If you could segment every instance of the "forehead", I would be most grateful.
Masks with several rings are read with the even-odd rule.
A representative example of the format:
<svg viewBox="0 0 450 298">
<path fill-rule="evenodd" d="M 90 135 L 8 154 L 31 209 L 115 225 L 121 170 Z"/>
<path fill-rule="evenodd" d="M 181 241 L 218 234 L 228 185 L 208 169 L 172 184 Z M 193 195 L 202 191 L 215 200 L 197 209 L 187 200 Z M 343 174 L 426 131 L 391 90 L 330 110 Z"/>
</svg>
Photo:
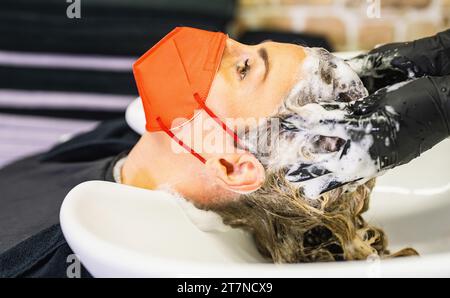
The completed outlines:
<svg viewBox="0 0 450 298">
<path fill-rule="evenodd" d="M 265 41 L 255 45 L 248 45 L 240 43 L 228 37 L 223 55 L 223 59 L 227 59 L 242 55 L 248 53 L 255 53 L 261 48 L 265 48 L 268 52 L 270 58 L 276 58 L 281 59 L 285 58 L 290 59 L 295 59 L 302 60 L 306 55 L 304 51 L 302 46 L 297 45 L 288 43 L 281 43 L 270 41 Z M 286 57 L 282 57 L 283 55 L 287 55 Z"/>
</svg>

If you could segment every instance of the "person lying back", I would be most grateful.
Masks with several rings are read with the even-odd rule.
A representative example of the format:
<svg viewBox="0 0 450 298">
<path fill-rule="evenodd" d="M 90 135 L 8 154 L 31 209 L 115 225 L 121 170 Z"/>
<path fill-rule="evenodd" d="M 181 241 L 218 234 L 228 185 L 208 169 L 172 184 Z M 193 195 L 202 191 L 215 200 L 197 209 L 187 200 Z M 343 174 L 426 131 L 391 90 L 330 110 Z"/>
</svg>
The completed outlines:
<svg viewBox="0 0 450 298">
<path fill-rule="evenodd" d="M 67 256 L 72 253 L 61 233 L 58 222 L 58 211 L 64 197 L 75 185 L 88 180 L 106 180 L 148 189 L 165 189 L 180 195 L 199 208 L 214 211 L 220 215 L 226 224 L 253 232 L 259 251 L 273 262 L 296 262 L 364 259 L 371 254 L 388 255 L 386 240 L 382 231 L 367 224 L 360 215 L 366 210 L 373 182 L 336 188 L 311 201 L 288 177 L 296 171 L 299 160 L 307 160 L 320 153 L 340 150 L 343 144 L 336 138 L 321 137 L 313 140 L 304 131 L 293 129 L 287 120 L 295 116 L 300 108 L 308 103 L 338 101 L 346 102 L 365 97 L 368 93 L 357 74 L 344 62 L 322 49 L 272 42 L 251 46 L 241 44 L 221 33 L 214 33 L 191 28 L 177 28 L 140 59 L 134 69 L 147 120 L 147 131 L 139 138 L 126 127 L 123 120 L 101 126 L 92 132 L 78 137 L 45 153 L 16 162 L 0 170 L 0 185 L 2 192 L 0 214 L 0 276 L 66 276 Z M 398 254 L 416 254 L 411 249 Z"/>
</svg>

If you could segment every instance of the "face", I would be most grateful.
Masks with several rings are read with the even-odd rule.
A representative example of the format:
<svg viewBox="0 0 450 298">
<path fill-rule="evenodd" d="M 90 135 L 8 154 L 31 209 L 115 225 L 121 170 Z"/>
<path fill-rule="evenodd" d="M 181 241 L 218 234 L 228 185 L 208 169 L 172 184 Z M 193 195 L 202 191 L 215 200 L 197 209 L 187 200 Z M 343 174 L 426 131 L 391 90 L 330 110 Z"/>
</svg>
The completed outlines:
<svg viewBox="0 0 450 298">
<path fill-rule="evenodd" d="M 358 77 L 345 62 L 332 55 L 324 49 L 302 47 L 297 45 L 284 43 L 266 42 L 253 46 L 244 45 L 228 38 L 219 70 L 213 82 L 207 101 L 208 105 L 221 116 L 238 118 L 257 117 L 269 117 L 277 113 L 281 105 L 288 98 L 291 109 L 310 102 L 339 100 L 346 101 L 360 98 L 367 95 L 364 87 Z"/>
<path fill-rule="evenodd" d="M 228 39 L 219 70 L 213 82 L 207 101 L 208 105 L 221 116 L 238 118 L 259 117 L 267 117 L 273 114 L 284 98 L 299 79 L 300 75 L 300 67 L 305 59 L 306 55 L 304 48 L 296 45 L 271 42 L 266 42 L 253 46 L 241 44 L 231 39 Z"/>
</svg>

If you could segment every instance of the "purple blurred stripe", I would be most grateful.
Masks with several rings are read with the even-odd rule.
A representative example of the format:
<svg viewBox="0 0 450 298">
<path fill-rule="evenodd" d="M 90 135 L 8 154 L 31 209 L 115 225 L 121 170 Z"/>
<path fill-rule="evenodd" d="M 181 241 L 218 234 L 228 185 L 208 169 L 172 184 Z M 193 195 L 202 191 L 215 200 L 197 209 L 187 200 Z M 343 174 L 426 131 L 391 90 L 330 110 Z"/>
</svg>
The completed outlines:
<svg viewBox="0 0 450 298">
<path fill-rule="evenodd" d="M 131 71 L 133 62 L 137 59 L 134 57 L 122 57 L 87 55 L 72 55 L 48 53 L 30 53 L 6 51 L 0 51 L 0 65 L 24 67 L 53 68 L 83 69 L 105 71 L 110 71 L 127 72 Z"/>
<path fill-rule="evenodd" d="M 97 122 L 93 121 L 69 120 L 31 116 L 23 116 L 4 114 L 0 114 L 0 167 L 17 159 L 32 154 L 46 150 L 69 136 L 82 132 L 91 130 L 96 126 Z"/>
<path fill-rule="evenodd" d="M 38 91 L 30 91 L 6 89 L 0 89 L 0 106 L 7 107 L 25 107 L 54 108 L 79 108 L 89 110 L 117 110 L 121 111 L 126 109 L 127 105 L 135 98 L 134 96 L 103 94 L 81 93 L 68 92 Z"/>
<path fill-rule="evenodd" d="M 43 150 L 48 148 L 48 146 L 49 142 L 33 143 L 33 145 L 30 141 L 28 144 L 22 143 L 5 143 L 7 144 L 1 143 L 0 153 L 1 155 L 5 154 L 16 155 L 16 154 L 20 155 L 21 152 L 34 152 L 37 150 Z M 53 141 L 52 144 L 54 144 L 59 143 Z"/>
<path fill-rule="evenodd" d="M 93 121 L 73 120 L 51 118 L 51 117 L 28 116 L 5 114 L 0 114 L 0 129 L 6 128 L 11 129 L 18 131 L 19 128 L 23 128 L 25 130 L 51 130 L 60 131 L 63 133 L 74 130 L 90 128 L 98 122 Z"/>
<path fill-rule="evenodd" d="M 54 131 L 30 129 L 8 129 L 9 127 L 5 128 L 0 128 L 0 143 L 3 147 L 4 144 L 11 143 L 18 144 L 22 143 L 26 144 L 30 144 L 31 141 L 51 141 L 58 140 L 64 133 L 60 131 Z M 1 126 L 1 120 L 0 123 Z"/>
</svg>

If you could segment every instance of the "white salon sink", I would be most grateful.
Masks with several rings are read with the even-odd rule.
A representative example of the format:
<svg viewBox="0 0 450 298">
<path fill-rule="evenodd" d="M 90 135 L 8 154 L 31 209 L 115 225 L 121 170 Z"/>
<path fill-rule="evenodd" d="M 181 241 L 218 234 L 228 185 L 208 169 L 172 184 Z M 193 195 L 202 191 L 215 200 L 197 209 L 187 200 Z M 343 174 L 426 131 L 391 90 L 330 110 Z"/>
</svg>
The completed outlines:
<svg viewBox="0 0 450 298">
<path fill-rule="evenodd" d="M 424 256 L 450 252 L 450 140 L 447 139 L 409 164 L 395 169 L 379 178 L 371 200 L 371 208 L 365 217 L 372 222 L 384 228 L 389 237 L 392 248 L 399 248 L 410 245 L 417 249 Z M 450 272 L 450 266 L 446 269 Z"/>
<path fill-rule="evenodd" d="M 371 222 L 383 227 L 389 237 L 392 250 L 409 246 L 416 248 L 422 256 L 381 261 L 372 259 L 368 261 L 312 264 L 276 265 L 265 263 L 258 254 L 248 234 L 236 229 L 226 232 L 203 232 L 194 225 L 177 202 L 166 192 L 151 191 L 100 181 L 93 181 L 80 184 L 67 195 L 61 210 L 61 224 L 68 243 L 89 271 L 96 277 L 166 276 L 213 277 L 223 276 L 232 277 L 272 277 L 291 276 L 299 277 L 326 276 L 352 276 L 356 277 L 373 276 L 450 276 L 450 170 L 450 140 L 446 140 L 408 165 L 395 169 L 378 180 L 378 184 L 373 195 L 371 208 L 365 217 Z"/>
</svg>

